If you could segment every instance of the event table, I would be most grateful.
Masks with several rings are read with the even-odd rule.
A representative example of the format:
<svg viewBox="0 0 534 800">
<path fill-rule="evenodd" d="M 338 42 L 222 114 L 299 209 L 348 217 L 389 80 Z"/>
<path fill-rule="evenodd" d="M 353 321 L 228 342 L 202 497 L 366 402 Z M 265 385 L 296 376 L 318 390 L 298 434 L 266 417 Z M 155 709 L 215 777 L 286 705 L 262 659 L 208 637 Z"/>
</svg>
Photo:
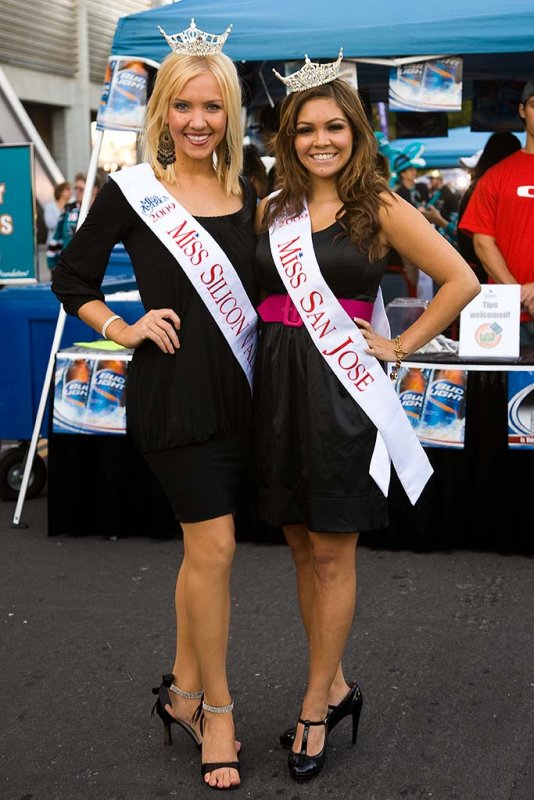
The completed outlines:
<svg viewBox="0 0 534 800">
<path fill-rule="evenodd" d="M 425 448 L 434 472 L 416 506 L 411 506 L 395 475 L 392 479 L 389 504 L 390 522 L 388 529 L 382 532 L 362 534 L 362 542 L 372 545 L 398 548 L 437 549 L 460 547 L 480 548 L 506 552 L 534 553 L 534 526 L 529 497 L 534 490 L 534 450 L 513 450 L 508 447 L 508 376 L 510 372 L 534 370 L 534 348 L 522 348 L 518 359 L 467 359 L 448 353 L 411 355 L 405 366 L 422 368 L 461 369 L 468 371 L 466 397 L 465 445 L 460 449 Z"/>
<path fill-rule="evenodd" d="M 512 450 L 508 448 L 507 409 L 507 381 L 509 371 L 534 369 L 534 348 L 523 349 L 518 359 L 502 361 L 462 359 L 452 354 L 412 355 L 405 366 L 467 370 L 465 444 L 461 449 L 426 448 L 434 473 L 418 502 L 412 508 L 393 471 L 389 497 L 390 527 L 380 532 L 362 532 L 361 542 L 369 546 L 426 550 L 462 547 L 534 553 L 534 528 L 530 506 L 530 495 L 534 488 L 534 450 Z M 134 448 L 128 436 L 89 436 L 81 434 L 59 434 L 51 431 L 49 437 L 49 485 L 48 490 L 49 534 L 122 536 L 139 535 L 162 538 L 181 535 L 166 498 L 142 457 Z M 284 541 L 281 531 L 259 523 L 249 509 L 244 509 L 237 518 L 237 539 L 271 543 Z"/>
</svg>

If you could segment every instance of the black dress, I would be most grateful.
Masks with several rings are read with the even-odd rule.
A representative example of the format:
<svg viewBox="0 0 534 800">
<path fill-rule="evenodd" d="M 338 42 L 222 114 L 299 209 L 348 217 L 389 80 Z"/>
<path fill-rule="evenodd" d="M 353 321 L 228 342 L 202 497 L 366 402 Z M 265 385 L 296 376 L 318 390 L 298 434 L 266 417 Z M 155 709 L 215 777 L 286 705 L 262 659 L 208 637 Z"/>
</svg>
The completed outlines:
<svg viewBox="0 0 534 800">
<path fill-rule="evenodd" d="M 274 526 L 304 522 L 312 532 L 339 533 L 378 529 L 387 527 L 387 501 L 369 474 L 369 466 L 376 438 L 376 428 L 344 388 L 318 351 L 305 327 L 287 327 L 280 323 L 262 323 L 255 376 L 254 401 L 254 430 L 259 518 Z M 372 263 L 348 240 L 339 223 L 313 234 L 314 249 L 323 277 L 337 297 L 374 302 L 384 270 L 384 261 Z M 256 249 L 256 272 L 261 289 L 267 294 L 284 294 L 285 289 L 272 260 L 267 234 L 261 234 Z"/>
<path fill-rule="evenodd" d="M 173 354 L 164 353 L 152 342 L 147 340 L 135 350 L 129 370 L 126 391 L 127 426 L 134 443 L 145 456 L 167 494 L 179 521 L 190 522 L 211 518 L 235 511 L 248 476 L 251 426 L 251 394 L 247 380 L 229 345 L 184 272 L 167 249 L 134 211 L 115 182 L 110 180 L 99 192 L 85 221 L 61 256 L 53 275 L 53 290 L 63 304 L 67 313 L 75 315 L 83 304 L 94 299 L 105 300 L 100 287 L 113 245 L 122 240 L 131 259 L 144 309 L 172 308 L 181 319 L 180 348 Z M 255 236 L 253 227 L 256 197 L 251 185 L 244 181 L 244 204 L 241 210 L 223 217 L 196 217 L 227 254 L 238 274 L 251 301 L 256 302 L 256 283 L 253 270 Z"/>
</svg>

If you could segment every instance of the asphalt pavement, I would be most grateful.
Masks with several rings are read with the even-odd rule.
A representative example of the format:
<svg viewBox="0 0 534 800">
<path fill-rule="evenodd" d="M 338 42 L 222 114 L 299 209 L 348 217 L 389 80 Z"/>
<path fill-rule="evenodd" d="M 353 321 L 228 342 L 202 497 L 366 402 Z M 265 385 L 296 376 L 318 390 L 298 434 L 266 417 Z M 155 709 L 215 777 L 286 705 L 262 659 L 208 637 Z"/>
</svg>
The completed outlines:
<svg viewBox="0 0 534 800">
<path fill-rule="evenodd" d="M 331 735 L 325 771 L 308 785 L 294 784 L 286 770 L 286 754 L 277 743 L 278 733 L 295 720 L 304 685 L 306 664 L 304 638 L 296 609 L 292 565 L 285 545 L 239 542 L 233 575 L 229 672 L 238 736 L 242 741 L 243 784 L 231 797 L 256 800 L 303 800 L 315 798 L 353 800 L 534 800 L 534 566 L 533 557 L 464 550 L 420 553 L 360 547 L 358 558 L 358 607 L 345 658 L 347 678 L 357 679 L 365 696 L 357 748 L 350 747 L 350 721 L 344 720 Z M 0 644 L 0 800 L 206 800 L 215 794 L 200 782 L 199 755 L 189 737 L 175 732 L 173 746 L 164 748 L 161 722 L 150 715 L 153 699 L 151 689 L 171 667 L 174 644 L 173 587 L 181 552 L 181 540 L 134 537 L 113 541 L 96 536 L 47 537 L 46 498 L 26 501 L 23 516 L 29 529 L 10 529 L 15 503 L 0 502 L 0 604 L 3 626 Z"/>
</svg>

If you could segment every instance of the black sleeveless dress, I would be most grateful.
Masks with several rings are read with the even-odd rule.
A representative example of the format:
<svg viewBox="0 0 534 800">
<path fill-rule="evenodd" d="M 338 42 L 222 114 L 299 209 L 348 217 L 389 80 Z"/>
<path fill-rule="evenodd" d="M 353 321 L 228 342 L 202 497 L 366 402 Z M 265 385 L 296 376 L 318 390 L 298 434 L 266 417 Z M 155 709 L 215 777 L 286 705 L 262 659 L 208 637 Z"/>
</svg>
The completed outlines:
<svg viewBox="0 0 534 800">
<path fill-rule="evenodd" d="M 112 247 L 121 240 L 131 259 L 144 309 L 172 308 L 181 319 L 180 348 L 173 354 L 164 353 L 149 339 L 134 351 L 126 386 L 127 431 L 165 490 L 179 522 L 196 522 L 235 512 L 245 496 L 250 484 L 252 401 L 248 382 L 227 341 L 183 270 L 166 248 L 132 208 L 114 181 L 109 181 L 99 192 L 85 221 L 61 256 L 53 274 L 53 289 L 69 314 L 75 315 L 83 304 L 94 299 L 104 300 L 101 285 Z M 256 238 L 254 230 L 256 195 L 248 181 L 244 181 L 244 204 L 238 212 L 218 217 L 197 217 L 198 221 L 213 237 L 229 257 L 252 303 L 256 305 L 257 289 L 253 267 Z"/>
<path fill-rule="evenodd" d="M 256 474 L 259 519 L 273 525 L 304 523 L 310 531 L 325 533 L 346 533 L 380 529 L 387 526 L 387 500 L 368 473 L 377 429 L 344 388 L 314 345 L 305 327 L 290 327 L 277 323 L 261 323 L 259 349 L 256 365 L 253 403 Z M 337 297 L 374 302 L 384 270 L 384 261 L 372 263 L 350 242 L 339 223 L 313 234 L 314 249 L 324 279 Z M 285 294 L 285 289 L 273 262 L 267 233 L 258 238 L 255 261 L 256 275 L 263 294 Z"/>
</svg>

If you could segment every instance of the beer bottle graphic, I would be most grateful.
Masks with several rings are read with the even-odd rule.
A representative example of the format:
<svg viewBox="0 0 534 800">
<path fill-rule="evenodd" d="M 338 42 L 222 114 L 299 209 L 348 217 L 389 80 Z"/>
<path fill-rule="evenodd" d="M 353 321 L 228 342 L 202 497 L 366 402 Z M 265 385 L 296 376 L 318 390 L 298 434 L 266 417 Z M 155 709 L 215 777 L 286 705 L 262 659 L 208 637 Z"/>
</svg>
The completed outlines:
<svg viewBox="0 0 534 800">
<path fill-rule="evenodd" d="M 147 94 L 148 71 L 143 61 L 129 60 L 122 64 L 117 61 L 111 83 L 107 104 L 107 109 L 103 115 L 103 127 L 128 130 L 134 130 L 141 127 L 146 104 Z"/>
<path fill-rule="evenodd" d="M 88 402 L 88 413 L 91 423 L 103 430 L 114 430 L 118 432 L 124 425 L 124 415 L 127 362 L 121 359 L 101 359 L 95 363 Z"/>
<path fill-rule="evenodd" d="M 413 427 L 417 428 L 421 418 L 427 385 L 429 371 L 425 369 L 413 368 L 403 368 L 399 377 L 397 384 L 397 390 L 401 404 Z"/>
<path fill-rule="evenodd" d="M 64 404 L 70 408 L 74 416 L 80 416 L 84 413 L 88 398 L 91 375 L 91 369 L 87 359 L 75 359 L 65 369 L 62 385 L 62 399 Z"/>
<path fill-rule="evenodd" d="M 453 444 L 463 444 L 463 425 L 465 417 L 465 402 L 466 372 L 462 370 L 441 370 L 437 369 L 434 373 L 428 384 L 421 420 L 421 426 L 425 434 L 430 439 L 449 441 Z"/>
</svg>

